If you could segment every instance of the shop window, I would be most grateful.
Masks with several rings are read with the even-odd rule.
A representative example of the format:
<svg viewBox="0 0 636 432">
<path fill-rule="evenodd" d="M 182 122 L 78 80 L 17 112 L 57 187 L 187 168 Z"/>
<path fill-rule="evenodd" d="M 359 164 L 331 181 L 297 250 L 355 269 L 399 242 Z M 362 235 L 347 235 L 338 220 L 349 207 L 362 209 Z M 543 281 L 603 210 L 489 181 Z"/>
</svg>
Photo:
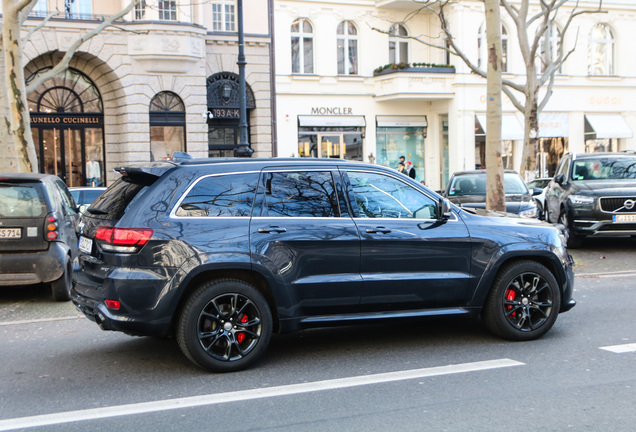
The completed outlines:
<svg viewBox="0 0 636 432">
<path fill-rule="evenodd" d="M 150 104 L 150 161 L 170 159 L 175 152 L 180 152 L 185 151 L 185 107 L 179 96 L 172 92 L 167 91 L 163 91 L 154 96 Z"/>
<path fill-rule="evenodd" d="M 550 28 L 549 37 L 547 31 L 540 40 L 539 47 L 537 54 L 537 58 L 536 65 L 538 74 L 546 71 L 547 67 L 561 56 L 562 52 L 561 36 L 561 32 L 556 24 L 552 24 Z M 545 42 L 549 39 L 550 43 L 548 44 Z M 557 72 L 562 71 L 559 68 Z"/>
<path fill-rule="evenodd" d="M 309 74 L 314 73 L 313 48 L 313 30 L 312 26 L 308 20 L 304 18 L 300 18 L 292 23 L 291 30 L 291 45 L 292 67 L 292 73 Z"/>
<path fill-rule="evenodd" d="M 397 170 L 400 157 L 404 156 L 406 162 L 410 161 L 416 173 L 416 179 L 420 181 L 425 179 L 425 154 L 424 139 L 426 135 L 426 128 L 420 127 L 378 127 L 376 134 L 377 163 Z"/>
<path fill-rule="evenodd" d="M 343 75 L 358 75 L 358 32 L 353 22 L 349 21 L 342 21 L 337 28 L 337 48 L 338 70 L 338 74 Z"/>
<path fill-rule="evenodd" d="M 488 58 L 487 47 L 486 27 L 484 23 L 480 28 L 477 40 L 478 48 L 478 67 L 485 70 L 487 67 L 487 60 Z M 502 53 L 501 66 L 502 72 L 508 72 L 507 63 L 508 34 L 505 27 L 502 23 L 501 30 Z"/>
<path fill-rule="evenodd" d="M 389 31 L 389 62 L 397 64 L 402 63 L 408 63 L 409 60 L 408 53 L 409 44 L 407 39 L 403 38 L 409 35 L 406 28 L 400 24 L 394 24 Z"/>
<path fill-rule="evenodd" d="M 589 45 L 589 66 L 588 73 L 591 75 L 614 75 L 614 37 L 612 32 L 609 27 L 603 24 L 597 24 L 592 30 Z"/>
<path fill-rule="evenodd" d="M 176 0 L 159 0 L 158 5 L 158 14 L 159 20 L 172 21 L 176 21 L 177 17 Z"/>
<path fill-rule="evenodd" d="M 235 4 L 235 0 L 213 0 L 212 5 L 212 15 L 213 31 L 231 32 L 235 31 L 235 18 L 236 20 Z"/>
</svg>

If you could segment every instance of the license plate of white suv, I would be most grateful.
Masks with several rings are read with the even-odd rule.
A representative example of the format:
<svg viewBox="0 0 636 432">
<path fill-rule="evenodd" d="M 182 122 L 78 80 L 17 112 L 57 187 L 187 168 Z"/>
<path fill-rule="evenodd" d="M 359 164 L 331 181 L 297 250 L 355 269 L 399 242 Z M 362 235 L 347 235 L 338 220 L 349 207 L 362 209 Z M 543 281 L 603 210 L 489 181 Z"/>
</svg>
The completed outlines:
<svg viewBox="0 0 636 432">
<path fill-rule="evenodd" d="M 629 215 L 613 215 L 613 222 L 618 223 L 631 223 L 636 222 L 636 214 L 631 214 Z"/>
</svg>

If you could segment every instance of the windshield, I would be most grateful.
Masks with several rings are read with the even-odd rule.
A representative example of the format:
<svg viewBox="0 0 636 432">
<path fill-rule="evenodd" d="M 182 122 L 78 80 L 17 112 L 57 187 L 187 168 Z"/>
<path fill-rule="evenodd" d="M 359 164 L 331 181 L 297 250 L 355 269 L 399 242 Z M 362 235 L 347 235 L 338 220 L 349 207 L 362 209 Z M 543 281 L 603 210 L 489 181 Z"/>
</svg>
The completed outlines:
<svg viewBox="0 0 636 432">
<path fill-rule="evenodd" d="M 575 160 L 572 172 L 572 180 L 577 181 L 596 180 L 619 179 L 636 179 L 636 157 L 630 157 L 610 158 L 606 158 Z"/>
<path fill-rule="evenodd" d="M 453 177 L 452 181 L 450 185 L 448 195 L 453 196 L 478 195 L 486 195 L 486 173 L 477 173 L 473 174 L 465 174 Z M 528 190 L 525 184 L 521 178 L 517 173 L 504 173 L 505 194 L 529 194 Z"/>
</svg>

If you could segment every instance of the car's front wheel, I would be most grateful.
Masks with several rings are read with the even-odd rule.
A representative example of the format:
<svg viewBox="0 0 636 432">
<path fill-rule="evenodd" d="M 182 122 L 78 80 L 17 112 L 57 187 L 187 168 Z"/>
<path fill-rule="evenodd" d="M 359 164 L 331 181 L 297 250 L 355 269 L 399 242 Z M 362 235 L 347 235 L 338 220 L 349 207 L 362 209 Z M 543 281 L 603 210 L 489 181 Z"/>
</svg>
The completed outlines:
<svg viewBox="0 0 636 432">
<path fill-rule="evenodd" d="M 73 270 L 70 258 L 67 258 L 64 267 L 64 271 L 61 277 L 51 283 L 51 288 L 53 297 L 55 301 L 67 301 L 71 300 L 72 274 Z"/>
<path fill-rule="evenodd" d="M 233 279 L 224 279 L 209 282 L 199 287 L 190 295 L 182 309 L 177 325 L 177 341 L 184 354 L 197 365 L 214 372 L 229 372 L 245 369 L 258 359 L 264 352 L 271 338 L 273 321 L 270 309 L 266 300 L 258 290 L 248 283 Z"/>
<path fill-rule="evenodd" d="M 524 260 L 511 263 L 502 267 L 494 281 L 491 291 L 484 307 L 483 316 L 486 326 L 495 334 L 506 339 L 518 341 L 531 340 L 541 337 L 550 330 L 556 320 L 561 305 L 561 293 L 557 282 L 553 274 L 543 265 L 537 262 Z"/>
</svg>

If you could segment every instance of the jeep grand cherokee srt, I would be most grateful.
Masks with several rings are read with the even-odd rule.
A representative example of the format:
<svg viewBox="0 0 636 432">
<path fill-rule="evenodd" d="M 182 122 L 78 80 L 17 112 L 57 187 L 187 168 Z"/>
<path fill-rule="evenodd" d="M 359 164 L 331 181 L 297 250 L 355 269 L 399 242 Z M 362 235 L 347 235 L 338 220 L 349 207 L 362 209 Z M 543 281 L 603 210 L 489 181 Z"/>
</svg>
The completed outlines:
<svg viewBox="0 0 636 432">
<path fill-rule="evenodd" d="M 443 315 L 482 315 L 488 328 L 501 337 L 513 340 L 530 340 L 540 337 L 552 327 L 559 313 L 574 307 L 572 262 L 559 229 L 528 218 L 508 218 L 459 208 L 408 177 L 385 167 L 341 160 L 313 159 L 185 159 L 125 166 L 117 169 L 121 176 L 89 208 L 79 222 L 80 271 L 74 275 L 73 303 L 103 329 L 142 335 L 175 336 L 182 351 L 193 363 L 213 371 L 231 371 L 246 368 L 263 354 L 273 332 L 289 332 L 311 327 Z"/>
</svg>

